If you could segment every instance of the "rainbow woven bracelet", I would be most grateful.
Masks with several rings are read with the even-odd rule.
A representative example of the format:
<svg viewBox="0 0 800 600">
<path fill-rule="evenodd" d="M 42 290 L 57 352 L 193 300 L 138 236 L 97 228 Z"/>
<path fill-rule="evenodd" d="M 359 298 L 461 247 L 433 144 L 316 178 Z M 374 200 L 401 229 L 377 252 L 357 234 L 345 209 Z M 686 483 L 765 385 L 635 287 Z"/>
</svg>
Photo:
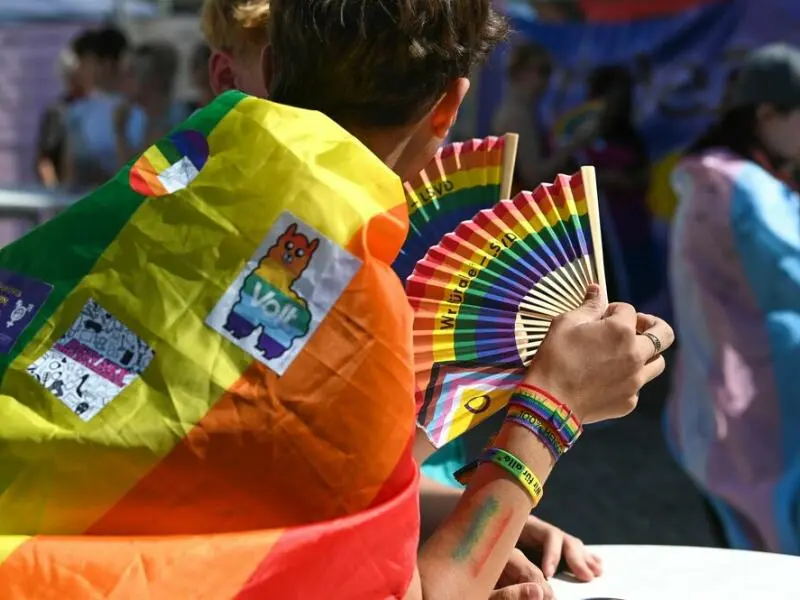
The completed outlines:
<svg viewBox="0 0 800 600">
<path fill-rule="evenodd" d="M 518 407 L 538 417 L 551 428 L 561 441 L 565 451 L 572 447 L 582 433 L 583 429 L 577 418 L 568 407 L 545 392 L 531 386 L 521 386 L 512 395 L 509 401 L 510 408 Z"/>
<path fill-rule="evenodd" d="M 543 420 L 539 415 L 535 414 L 520 406 L 515 405 L 510 407 L 506 416 L 506 421 L 520 426 L 526 429 L 536 437 L 550 452 L 554 459 L 558 460 L 569 448 L 561 437 L 551 423 Z"/>
</svg>

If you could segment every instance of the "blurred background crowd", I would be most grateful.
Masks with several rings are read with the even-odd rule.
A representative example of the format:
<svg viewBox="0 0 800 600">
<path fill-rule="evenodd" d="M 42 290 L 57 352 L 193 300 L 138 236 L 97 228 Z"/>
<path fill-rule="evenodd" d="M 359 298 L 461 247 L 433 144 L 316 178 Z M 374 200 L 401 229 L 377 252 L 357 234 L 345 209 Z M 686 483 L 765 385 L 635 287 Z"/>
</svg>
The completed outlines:
<svg viewBox="0 0 800 600">
<path fill-rule="evenodd" d="M 521 0 L 500 2 L 513 21 L 516 38 L 474 75 L 474 87 L 451 136 L 456 139 L 515 131 L 521 135 L 515 186 L 525 190 L 585 163 L 597 167 L 611 298 L 633 302 L 641 310 L 671 318 L 673 312 L 668 273 L 670 231 L 678 202 L 669 180 L 676 163 L 726 108 L 740 62 L 749 51 L 775 41 L 800 42 L 800 6 L 789 0 Z M 6 244 L 78 196 L 108 180 L 117 170 L 212 97 L 208 79 L 209 48 L 203 43 L 198 18 L 200 0 L 62 0 L 58 1 L 8 0 L 16 6 L 0 15 L 0 243 Z M 670 457 L 661 432 L 661 410 L 671 381 L 668 375 L 643 395 L 642 408 L 632 419 L 594 431 L 569 455 L 554 476 L 541 509 L 541 515 L 591 543 L 677 543 L 701 545 L 723 545 L 723 534 L 708 504 Z M 800 313 L 800 289 L 793 309 Z M 598 500 L 587 507 L 587 494 Z"/>
</svg>

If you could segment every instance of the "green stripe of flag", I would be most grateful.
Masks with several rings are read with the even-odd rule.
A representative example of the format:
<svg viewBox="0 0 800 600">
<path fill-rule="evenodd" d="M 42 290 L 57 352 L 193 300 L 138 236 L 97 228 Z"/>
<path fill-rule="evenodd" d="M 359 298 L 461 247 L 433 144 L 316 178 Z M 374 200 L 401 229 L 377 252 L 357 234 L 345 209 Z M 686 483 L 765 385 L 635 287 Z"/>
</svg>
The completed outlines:
<svg viewBox="0 0 800 600">
<path fill-rule="evenodd" d="M 12 350 L 6 355 L 0 354 L 0 380 L 4 375 L 9 365 L 85 276 L 92 271 L 97 261 L 146 199 L 132 190 L 127 182 L 132 161 L 110 181 L 51 220 L 0 250 L 0 268 L 34 278 L 52 285 L 53 289 L 47 301 L 20 337 Z M 208 135 L 245 95 L 238 92 L 228 92 L 203 109 L 190 116 L 178 129 L 192 129 Z"/>
</svg>

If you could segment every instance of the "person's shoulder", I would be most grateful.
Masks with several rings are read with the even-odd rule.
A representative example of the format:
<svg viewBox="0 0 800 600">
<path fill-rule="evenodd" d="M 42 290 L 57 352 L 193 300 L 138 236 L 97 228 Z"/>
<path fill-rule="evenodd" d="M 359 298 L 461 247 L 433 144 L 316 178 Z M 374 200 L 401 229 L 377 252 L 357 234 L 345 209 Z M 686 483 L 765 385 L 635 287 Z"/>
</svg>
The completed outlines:
<svg viewBox="0 0 800 600">
<path fill-rule="evenodd" d="M 749 161 L 737 155 L 722 149 L 713 149 L 696 154 L 687 155 L 678 161 L 671 177 L 672 187 L 679 196 L 686 198 L 696 193 L 700 193 L 705 196 L 722 194 L 729 195 L 743 184 L 747 187 L 747 179 L 741 176 L 743 172 L 749 168 Z"/>
</svg>

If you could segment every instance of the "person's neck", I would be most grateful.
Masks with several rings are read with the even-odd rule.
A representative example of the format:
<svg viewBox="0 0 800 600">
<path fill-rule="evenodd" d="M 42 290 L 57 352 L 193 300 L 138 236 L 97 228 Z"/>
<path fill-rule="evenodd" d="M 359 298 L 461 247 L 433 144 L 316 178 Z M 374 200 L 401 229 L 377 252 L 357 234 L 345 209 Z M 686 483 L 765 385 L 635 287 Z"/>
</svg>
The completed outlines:
<svg viewBox="0 0 800 600">
<path fill-rule="evenodd" d="M 98 81 L 94 87 L 93 92 L 101 94 L 110 95 L 115 95 L 118 91 L 117 86 L 112 84 L 111 82 L 103 81 Z"/>
<path fill-rule="evenodd" d="M 400 128 L 384 131 L 377 131 L 367 128 L 345 126 L 349 133 L 354 136 L 393 171 L 402 178 L 411 170 L 411 164 L 416 154 L 410 146 L 412 137 L 411 132 L 404 128 Z"/>
</svg>

